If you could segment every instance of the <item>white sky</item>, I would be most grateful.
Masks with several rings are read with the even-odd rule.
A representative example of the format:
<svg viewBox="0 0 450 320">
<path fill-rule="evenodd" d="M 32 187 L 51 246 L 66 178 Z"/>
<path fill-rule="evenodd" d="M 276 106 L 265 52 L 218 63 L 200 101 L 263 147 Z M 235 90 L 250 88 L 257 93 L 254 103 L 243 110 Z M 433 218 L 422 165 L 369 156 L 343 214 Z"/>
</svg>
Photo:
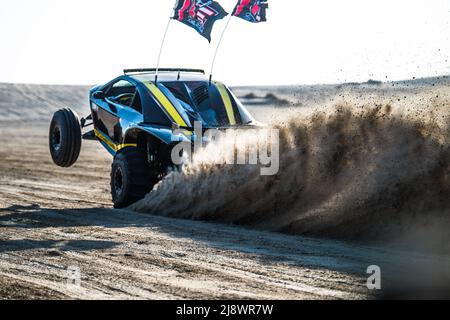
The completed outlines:
<svg viewBox="0 0 450 320">
<path fill-rule="evenodd" d="M 365 81 L 369 79 L 392 80 L 450 74 L 450 0 L 269 0 L 268 23 L 252 24 L 237 18 L 232 19 L 217 59 L 214 77 L 231 85 L 254 84 L 285 84 L 334 83 L 348 81 Z M 92 84 L 105 82 L 120 74 L 125 67 L 155 67 L 161 39 L 175 0 L 1 0 L 0 13 L 0 82 L 67 84 Z M 216 44 L 226 23 L 225 19 L 216 23 L 211 45 L 192 29 L 176 21 L 171 24 L 161 64 L 167 67 L 200 67 L 208 71 Z M 223 7 L 230 13 L 237 0 L 219 0 Z"/>
</svg>

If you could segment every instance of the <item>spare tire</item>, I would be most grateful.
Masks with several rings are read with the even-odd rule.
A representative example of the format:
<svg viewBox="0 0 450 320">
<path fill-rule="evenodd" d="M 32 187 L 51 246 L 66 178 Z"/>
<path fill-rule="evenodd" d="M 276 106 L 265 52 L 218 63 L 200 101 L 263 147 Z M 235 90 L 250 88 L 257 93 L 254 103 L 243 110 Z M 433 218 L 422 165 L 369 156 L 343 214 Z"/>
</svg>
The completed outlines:
<svg viewBox="0 0 450 320">
<path fill-rule="evenodd" d="M 49 147 L 52 158 L 55 164 L 62 167 L 69 167 L 75 163 L 78 158 L 81 148 L 82 133 L 80 121 L 78 116 L 74 111 L 69 108 L 65 108 L 59 110 L 54 113 L 50 126 L 49 135 Z"/>
</svg>

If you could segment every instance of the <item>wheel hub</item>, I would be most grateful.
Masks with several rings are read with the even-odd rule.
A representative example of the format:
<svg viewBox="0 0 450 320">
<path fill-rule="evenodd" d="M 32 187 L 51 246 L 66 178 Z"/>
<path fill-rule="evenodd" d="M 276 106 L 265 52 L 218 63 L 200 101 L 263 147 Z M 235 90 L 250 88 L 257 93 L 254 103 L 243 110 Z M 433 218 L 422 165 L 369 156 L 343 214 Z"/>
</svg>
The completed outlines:
<svg viewBox="0 0 450 320">
<path fill-rule="evenodd" d="M 117 168 L 114 174 L 114 185 L 115 193 L 118 195 L 122 193 L 123 187 L 123 175 L 121 167 Z"/>
<path fill-rule="evenodd" d="M 52 147 L 55 151 L 59 151 L 61 147 L 61 131 L 59 127 L 57 126 L 55 126 L 52 133 Z"/>
</svg>

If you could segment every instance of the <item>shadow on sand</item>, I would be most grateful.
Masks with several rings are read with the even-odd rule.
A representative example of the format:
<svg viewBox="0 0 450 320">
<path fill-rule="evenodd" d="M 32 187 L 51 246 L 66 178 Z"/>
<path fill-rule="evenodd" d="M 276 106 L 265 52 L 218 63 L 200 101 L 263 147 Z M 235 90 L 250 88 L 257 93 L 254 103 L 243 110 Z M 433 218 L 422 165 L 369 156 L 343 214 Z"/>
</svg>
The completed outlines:
<svg viewBox="0 0 450 320">
<path fill-rule="evenodd" d="M 450 298 L 450 283 L 448 259 L 433 263 L 433 269 L 421 275 L 411 273 L 418 270 L 407 268 L 420 254 L 399 252 L 330 240 L 319 239 L 252 230 L 237 226 L 229 226 L 189 220 L 183 220 L 106 208 L 62 209 L 46 209 L 35 205 L 25 206 L 15 205 L 0 209 L 0 228 L 32 229 L 39 228 L 74 228 L 94 226 L 109 228 L 123 228 L 127 227 L 146 228 L 170 235 L 175 238 L 187 238 L 220 250 L 235 251 L 250 255 L 263 265 L 285 264 L 312 269 L 332 270 L 361 277 L 363 287 L 367 278 L 366 269 L 370 264 L 378 264 L 384 272 L 384 289 L 374 296 L 385 298 Z M 75 251 L 106 250 L 119 246 L 119 242 L 107 240 L 39 240 L 21 239 L 19 240 L 0 240 L 0 253 L 21 251 L 31 249 L 48 249 L 47 254 L 57 256 L 62 251 Z M 418 259 L 414 263 L 426 263 L 426 259 Z"/>
</svg>

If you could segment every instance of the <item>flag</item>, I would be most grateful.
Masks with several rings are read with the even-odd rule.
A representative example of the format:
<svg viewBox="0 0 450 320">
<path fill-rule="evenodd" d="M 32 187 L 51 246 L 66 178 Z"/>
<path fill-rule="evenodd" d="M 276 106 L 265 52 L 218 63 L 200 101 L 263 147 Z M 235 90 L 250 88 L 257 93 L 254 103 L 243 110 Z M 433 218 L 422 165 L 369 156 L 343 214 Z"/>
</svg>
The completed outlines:
<svg viewBox="0 0 450 320">
<path fill-rule="evenodd" d="M 175 10 L 173 19 L 177 20 L 193 28 L 210 42 L 211 42 L 211 33 L 213 26 L 216 21 L 224 18 L 228 13 L 216 1 L 206 0 L 178 0 Z"/>
<path fill-rule="evenodd" d="M 268 8 L 268 0 L 239 0 L 232 14 L 234 16 L 239 17 L 245 20 L 253 23 L 257 23 L 266 21 L 266 11 Z"/>
</svg>

